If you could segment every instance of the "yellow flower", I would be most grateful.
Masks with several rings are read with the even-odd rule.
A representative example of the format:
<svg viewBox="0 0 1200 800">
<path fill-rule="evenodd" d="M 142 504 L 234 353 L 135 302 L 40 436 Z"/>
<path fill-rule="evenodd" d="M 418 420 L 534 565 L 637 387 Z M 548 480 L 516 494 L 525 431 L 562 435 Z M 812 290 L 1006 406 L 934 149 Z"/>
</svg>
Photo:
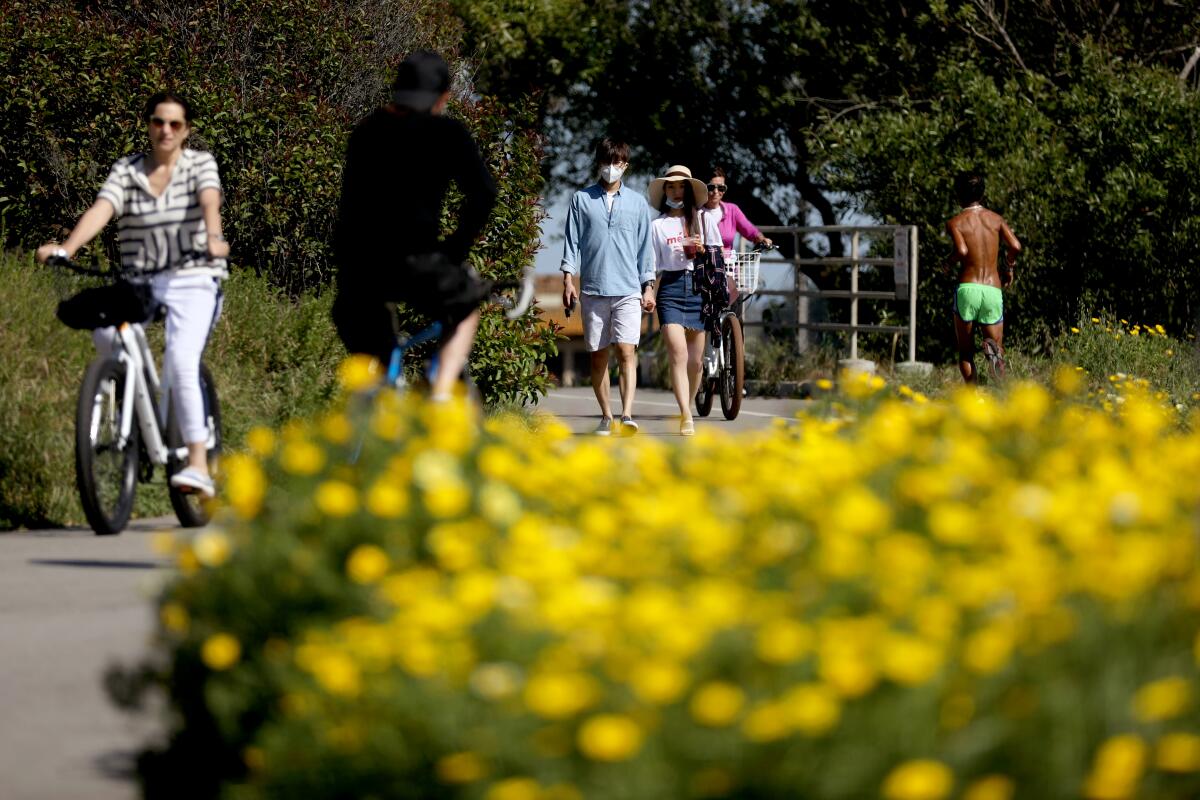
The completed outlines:
<svg viewBox="0 0 1200 800">
<path fill-rule="evenodd" d="M 946 765 L 938 761 L 925 759 L 919 759 L 906 762 L 892 770 L 883 781 L 882 793 L 887 800 L 941 800 L 949 795 L 954 783 L 953 773 Z"/>
<path fill-rule="evenodd" d="M 314 496 L 314 503 L 325 516 L 338 518 L 347 516 L 355 512 L 358 506 L 357 490 L 351 484 L 338 480 L 330 480 L 322 483 L 317 487 Z"/>
<path fill-rule="evenodd" d="M 809 683 L 798 685 L 789 690 L 783 698 L 791 723 L 798 731 L 807 736 L 814 737 L 821 736 L 836 726 L 841 716 L 841 703 L 836 693 L 829 687 L 819 683 Z"/>
<path fill-rule="evenodd" d="M 267 486 L 266 477 L 258 461 L 250 456 L 242 454 L 233 454 L 223 458 L 221 464 L 224 475 L 223 498 L 241 519 L 253 519 L 261 508 Z"/>
<path fill-rule="evenodd" d="M 338 372 L 339 383 L 347 392 L 359 392 L 379 385 L 384 375 L 384 371 L 379 361 L 369 356 L 359 354 L 355 354 L 344 360 L 339 367 Z"/>
<path fill-rule="evenodd" d="M 486 765 L 481 757 L 474 752 L 466 751 L 447 755 L 439 759 L 436 765 L 436 770 L 439 780 L 445 783 L 458 784 L 475 782 L 486 776 L 487 772 Z"/>
<path fill-rule="evenodd" d="M 1012 800 L 1015 796 L 1015 784 L 1010 778 L 1000 775 L 989 775 L 971 783 L 964 792 L 961 800 Z"/>
<path fill-rule="evenodd" d="M 245 441 L 248 448 L 255 455 L 261 458 L 269 457 L 274 451 L 277 439 L 276 434 L 269 428 L 262 426 L 256 426 L 247 433 Z"/>
<path fill-rule="evenodd" d="M 167 603 L 162 606 L 159 613 L 160 620 L 164 628 L 173 633 L 180 634 L 186 633 L 189 626 L 190 618 L 186 609 L 178 603 Z"/>
<path fill-rule="evenodd" d="M 995 623 L 974 633 L 966 639 L 963 657 L 964 662 L 969 669 L 980 674 L 989 674 L 997 671 L 1007 664 L 1015 645 L 1015 635 L 1010 625 Z"/>
<path fill-rule="evenodd" d="M 315 677 L 320 685 L 331 694 L 347 697 L 357 697 L 361 690 L 361 674 L 358 666 L 348 654 L 325 645 L 305 644 L 297 648 L 295 658 L 298 665 Z"/>
<path fill-rule="evenodd" d="M 1085 781 L 1083 793 L 1088 800 L 1124 800 L 1134 796 L 1145 765 L 1147 747 L 1142 739 L 1133 735 L 1121 735 L 1106 740 L 1100 747 L 1091 771 Z"/>
<path fill-rule="evenodd" d="M 591 760 L 610 762 L 623 761 L 632 757 L 642 746 L 643 732 L 636 722 L 627 716 L 615 714 L 602 714 L 591 717 L 580 727 L 577 738 L 580 751 Z"/>
<path fill-rule="evenodd" d="M 408 495 L 403 489 L 384 478 L 374 483 L 367 491 L 365 499 L 365 506 L 370 513 L 378 517 L 386 519 L 398 519 L 408 510 Z"/>
<path fill-rule="evenodd" d="M 502 700 L 515 694 L 520 687 L 521 677 L 520 669 L 516 665 L 508 663 L 486 663 L 478 666 L 470 675 L 469 684 L 473 690 L 483 698 L 494 701 Z"/>
<path fill-rule="evenodd" d="M 939 649 L 921 638 L 903 634 L 893 633 L 886 637 L 881 646 L 882 669 L 884 676 L 897 683 L 909 686 L 919 685 L 932 679 L 942 667 L 942 654 Z"/>
<path fill-rule="evenodd" d="M 541 800 L 541 785 L 533 778 L 515 777 L 502 780 L 492 785 L 488 790 L 485 796 L 485 800 Z"/>
<path fill-rule="evenodd" d="M 201 651 L 201 658 L 204 664 L 214 671 L 223 671 L 228 669 L 239 661 L 241 653 L 241 645 L 237 639 L 226 633 L 219 633 L 210 636 L 204 641 Z"/>
<path fill-rule="evenodd" d="M 770 621 L 762 626 L 756 635 L 755 644 L 756 653 L 760 659 L 767 663 L 776 664 L 783 664 L 795 662 L 811 651 L 814 637 L 811 628 L 794 620 L 784 618 Z"/>
<path fill-rule="evenodd" d="M 222 531 L 211 529 L 198 534 L 193 543 L 193 547 L 197 560 L 206 567 L 215 567 L 219 566 L 227 561 L 231 552 L 231 547 L 229 539 Z"/>
<path fill-rule="evenodd" d="M 690 711 L 694 719 L 701 724 L 712 727 L 723 727 L 733 724 L 741 712 L 745 702 L 745 694 L 740 688 L 730 683 L 721 681 L 713 681 L 700 686 L 693 695 L 690 704 Z"/>
<path fill-rule="evenodd" d="M 390 567 L 390 560 L 386 552 L 381 548 L 372 544 L 364 544 L 356 547 L 350 554 L 346 562 L 346 573 L 355 583 L 368 584 L 377 582 L 385 575 Z"/>
<path fill-rule="evenodd" d="M 495 524 L 502 525 L 510 524 L 519 517 L 522 511 L 520 497 L 513 491 L 499 482 L 487 482 L 479 492 L 479 506 L 482 516 Z"/>
<path fill-rule="evenodd" d="M 1158 740 L 1155 752 L 1155 764 L 1158 769 L 1168 772 L 1181 773 L 1200 772 L 1200 736 L 1189 733 L 1167 733 Z"/>
<path fill-rule="evenodd" d="M 280 463 L 284 470 L 291 474 L 303 476 L 316 474 L 325 463 L 325 453 L 319 446 L 310 441 L 303 439 L 296 439 L 286 443 L 280 455 Z"/>
<path fill-rule="evenodd" d="M 593 678 L 581 672 L 543 672 L 530 677 L 526 684 L 523 695 L 526 706 L 535 713 L 547 719 L 563 719 L 571 717 L 593 704 L 598 696 L 598 688 Z"/>
<path fill-rule="evenodd" d="M 459 516 L 468 509 L 471 499 L 470 490 L 465 484 L 457 480 L 449 480 L 437 484 L 427 490 L 424 496 L 424 503 L 430 514 L 434 517 L 444 519 Z"/>
<path fill-rule="evenodd" d="M 757 706 L 750 710 L 743 723 L 742 729 L 748 740 L 755 742 L 764 742 L 775 741 L 789 735 L 792 730 L 792 721 L 789 714 L 787 705 L 782 702 L 769 702 Z"/>
<path fill-rule="evenodd" d="M 325 417 L 321 422 L 321 431 L 327 440 L 336 444 L 344 444 L 350 440 L 353 435 L 353 427 L 346 415 L 341 413 L 334 413 Z"/>
<path fill-rule="evenodd" d="M 654 660 L 644 662 L 635 667 L 630 677 L 630 684 L 639 698 L 645 702 L 657 705 L 665 705 L 673 702 L 679 698 L 687 688 L 689 676 L 686 670 L 676 663 L 670 661 Z"/>
<path fill-rule="evenodd" d="M 1143 722 L 1158 722 L 1176 717 L 1185 712 L 1191 703 L 1192 694 L 1190 682 L 1181 677 L 1169 677 L 1147 684 L 1139 689 L 1133 700 L 1133 709 L 1136 717 Z"/>
</svg>

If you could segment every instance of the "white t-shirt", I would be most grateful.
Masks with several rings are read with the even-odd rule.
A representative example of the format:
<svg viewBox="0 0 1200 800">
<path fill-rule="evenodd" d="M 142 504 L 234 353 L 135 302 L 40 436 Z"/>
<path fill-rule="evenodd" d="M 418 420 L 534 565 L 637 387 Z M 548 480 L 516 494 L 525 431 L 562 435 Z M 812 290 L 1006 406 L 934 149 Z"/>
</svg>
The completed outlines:
<svg viewBox="0 0 1200 800">
<path fill-rule="evenodd" d="M 692 270 L 692 261 L 684 254 L 682 245 L 684 236 L 683 217 L 670 217 L 664 213 L 652 221 L 651 236 L 655 271 Z M 721 246 L 721 240 L 716 221 L 711 215 L 702 211 L 699 215 L 702 221 L 703 239 L 706 246 Z M 696 231 L 694 224 L 691 229 L 693 235 Z"/>
</svg>

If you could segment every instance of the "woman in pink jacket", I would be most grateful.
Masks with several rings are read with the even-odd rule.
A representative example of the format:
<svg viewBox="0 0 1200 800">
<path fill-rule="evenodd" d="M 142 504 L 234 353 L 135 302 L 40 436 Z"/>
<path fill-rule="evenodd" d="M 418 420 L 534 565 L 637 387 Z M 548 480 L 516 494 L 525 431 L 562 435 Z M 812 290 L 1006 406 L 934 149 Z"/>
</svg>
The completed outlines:
<svg viewBox="0 0 1200 800">
<path fill-rule="evenodd" d="M 757 244 L 772 245 L 771 240 L 762 234 L 746 217 L 739 207 L 733 203 L 725 202 L 724 198 L 728 187 L 725 171 L 720 166 L 712 168 L 712 177 L 707 185 L 708 193 L 708 200 L 704 207 L 709 215 L 718 220 L 718 227 L 725 251 L 732 250 L 735 233 Z"/>
<path fill-rule="evenodd" d="M 723 248 L 727 255 L 732 251 L 735 233 L 757 244 L 771 245 L 772 241 L 764 235 L 751 223 L 737 205 L 723 201 L 728 187 L 726 173 L 719 165 L 711 169 L 712 177 L 707 185 L 708 199 L 704 207 L 706 214 L 717 221 Z M 734 280 L 731 275 L 729 282 L 731 303 L 737 299 L 738 293 Z"/>
</svg>

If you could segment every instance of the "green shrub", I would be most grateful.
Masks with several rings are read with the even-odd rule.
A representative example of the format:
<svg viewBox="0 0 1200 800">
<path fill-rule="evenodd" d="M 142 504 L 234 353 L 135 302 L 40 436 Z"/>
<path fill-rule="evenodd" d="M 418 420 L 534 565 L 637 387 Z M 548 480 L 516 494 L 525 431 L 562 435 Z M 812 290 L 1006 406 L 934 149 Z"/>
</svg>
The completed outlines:
<svg viewBox="0 0 1200 800">
<path fill-rule="evenodd" d="M 0 95 L 0 211 L 5 240 L 25 247 L 60 235 L 93 200 L 111 162 L 145 144 L 140 102 L 162 87 L 176 87 L 196 106 L 199 115 L 191 144 L 213 151 L 221 168 L 225 194 L 224 219 L 236 263 L 251 266 L 292 295 L 328 286 L 333 273 L 331 249 L 345 143 L 353 122 L 380 104 L 394 64 L 409 51 L 421 47 L 441 50 L 454 64 L 460 25 L 441 0 L 282 0 L 278 2 L 207 0 L 174 4 L 100 2 L 83 11 L 69 2 L 31 3 L 0 0 L 0 78 L 14 90 Z M 484 275 L 512 279 L 533 260 L 539 238 L 542 146 L 529 103 L 507 105 L 463 95 L 451 106 L 477 139 L 500 189 L 498 205 L 471 259 Z M 531 315 L 510 324 L 493 310 L 486 314 L 473 358 L 473 372 L 487 404 L 535 401 L 549 387 L 545 359 L 555 351 L 555 333 Z M 112 256 L 115 225 L 101 236 Z M 452 226 L 454 199 L 446 210 L 446 224 Z M 303 390 L 313 383 L 298 375 Z"/>
<path fill-rule="evenodd" d="M 1200 708 L 1196 704 L 1200 437 L 1177 430 L 1162 407 L 1136 391 L 1115 415 L 1022 383 L 1000 401 L 988 392 L 962 391 L 945 400 L 903 402 L 885 395 L 883 379 L 860 376 L 842 386 L 842 417 L 727 437 L 711 431 L 677 447 L 648 436 L 620 443 L 580 439 L 555 422 L 534 433 L 504 421 L 477 422 L 461 404 L 424 405 L 389 393 L 278 432 L 255 432 L 251 452 L 228 461 L 228 508 L 219 525 L 194 539 L 169 541 L 181 573 L 163 592 L 154 655 L 109 683 L 125 703 L 148 699 L 168 723 L 168 740 L 139 761 L 146 797 L 397 798 L 640 800 L 647 798 L 930 798 L 1195 797 L 1200 790 Z M 593 476 L 563 492 L 562 475 Z"/>
<path fill-rule="evenodd" d="M 189 99 L 200 116 L 189 144 L 213 151 L 221 169 L 226 201 L 223 215 L 236 260 L 268 274 L 275 283 L 294 292 L 319 286 L 331 277 L 330 251 L 346 137 L 353 122 L 380 103 L 390 69 L 410 50 L 425 46 L 454 56 L 459 27 L 440 0 L 271 0 L 197 0 L 185 3 L 123 2 L 73 3 L 0 0 L 0 137 L 0 210 L 7 245 L 29 246 L 60 235 L 94 199 L 110 165 L 121 156 L 146 146 L 141 104 L 155 91 L 172 87 Z M 115 229 L 105 235 L 111 254 Z"/>
<path fill-rule="evenodd" d="M 0 283 L 6 287 L 6 301 L 0 311 L 0 346 L 6 354 L 5 370 L 0 370 L 0 508 L 0 529 L 82 523 L 74 481 L 74 422 L 77 393 L 85 367 L 95 354 L 88 333 L 66 328 L 53 316 L 57 302 L 73 293 L 87 280 L 35 265 L 27 254 L 0 254 Z M 294 417 L 310 415 L 326 405 L 332 393 L 337 365 L 345 354 L 329 322 L 329 297 L 290 299 L 262 278 L 240 269 L 225 283 L 225 309 L 204 356 L 212 370 L 222 404 L 225 443 L 230 450 L 240 448 L 246 432 L 255 425 L 279 425 Z M 138 486 L 137 515 L 171 514 L 160 469 L 153 484 Z M 162 325 L 149 326 L 152 346 L 161 353 Z"/>
<path fill-rule="evenodd" d="M 920 357 L 927 360 L 952 358 L 953 330 L 946 301 L 956 277 L 938 270 L 951 248 L 943 222 L 958 210 L 951 191 L 957 170 L 982 169 L 988 182 L 985 203 L 1005 216 L 1024 246 L 1014 284 L 1005 294 L 1007 339 L 1026 351 L 1042 347 L 1042 330 L 1069 327 L 1084 308 L 1106 308 L 1123 317 L 1157 320 L 1174 330 L 1195 330 L 1200 313 L 1197 305 L 1200 241 L 1200 94 L 1184 89 L 1171 72 L 1112 59 L 1095 47 L 1083 44 L 1066 53 L 1052 80 L 1027 74 L 1001 79 L 965 56 L 947 53 L 928 90 L 931 100 L 904 100 L 831 125 L 813 142 L 827 160 L 826 174 L 832 187 L 854 194 L 861 209 L 878 220 L 921 225 Z"/>
<path fill-rule="evenodd" d="M 1139 384 L 1173 406 L 1185 417 L 1192 408 L 1200 407 L 1200 351 L 1194 334 L 1186 334 L 1181 338 L 1171 336 L 1162 325 L 1143 325 L 1103 313 L 1098 316 L 1081 318 L 1078 324 L 1059 337 L 1053 358 L 1054 362 L 1079 368 L 1091 394 L 1103 403 L 1114 403 L 1124 387 Z"/>
</svg>

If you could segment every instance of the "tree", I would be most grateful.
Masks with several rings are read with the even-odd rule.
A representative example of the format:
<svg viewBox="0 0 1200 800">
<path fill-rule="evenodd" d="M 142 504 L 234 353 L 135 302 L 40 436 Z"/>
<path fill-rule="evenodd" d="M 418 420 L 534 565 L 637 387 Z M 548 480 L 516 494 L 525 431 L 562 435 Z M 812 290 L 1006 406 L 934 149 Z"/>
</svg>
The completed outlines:
<svg viewBox="0 0 1200 800">
<path fill-rule="evenodd" d="M 493 41 L 498 32 L 520 31 L 503 45 L 482 50 L 479 82 L 500 95 L 541 85 L 544 125 L 558 143 L 550 149 L 556 177 L 579 181 L 573 166 L 597 133 L 608 130 L 631 140 L 646 171 L 680 161 L 702 171 L 714 161 L 732 166 L 738 201 L 758 223 L 799 222 L 810 207 L 831 224 L 849 207 L 892 222 L 922 224 L 926 251 L 939 245 L 953 168 L 978 165 L 993 175 L 992 194 L 1042 256 L 1029 253 L 1030 270 L 1015 294 L 1023 313 L 1056 325 L 1086 303 L 1134 308 L 1148 270 L 1164 287 L 1143 313 L 1181 325 L 1192 318 L 1190 263 L 1197 111 L 1194 87 L 1200 80 L 1200 19 L 1192 4 L 1167 0 L 774 0 L 716 0 L 560 2 L 553 0 L 456 1 L 467 9 L 467 42 Z M 553 35 L 538 21 L 553 18 Z M 1171 209 L 1155 199 L 1170 195 Z M 1030 284 L 1045 277 L 1044 291 Z"/>
</svg>

